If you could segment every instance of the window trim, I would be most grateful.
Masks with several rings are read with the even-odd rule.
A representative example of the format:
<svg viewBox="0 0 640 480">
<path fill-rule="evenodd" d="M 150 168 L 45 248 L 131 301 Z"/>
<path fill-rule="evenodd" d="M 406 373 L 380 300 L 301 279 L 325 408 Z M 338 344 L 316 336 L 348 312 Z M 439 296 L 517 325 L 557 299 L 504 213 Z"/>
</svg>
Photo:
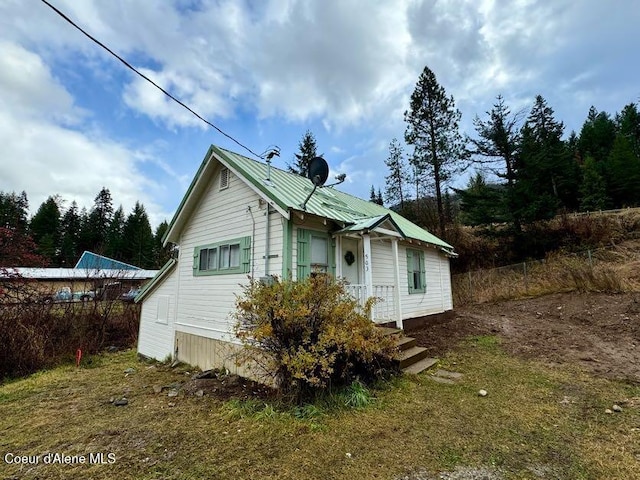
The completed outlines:
<svg viewBox="0 0 640 480">
<path fill-rule="evenodd" d="M 406 249 L 407 263 L 407 271 L 408 293 L 411 294 L 422 294 L 426 293 L 426 283 L 425 260 L 424 250 L 408 248 Z M 417 256 L 419 264 L 419 270 L 415 270 L 414 266 L 412 263 Z M 416 273 L 419 273 L 420 285 L 417 289 L 415 284 Z"/>
<path fill-rule="evenodd" d="M 251 237 L 242 237 L 194 247 L 193 272 L 193 276 L 227 275 L 225 274 L 241 274 L 250 272 L 250 258 L 251 254 L 250 249 L 251 241 Z M 201 270 L 202 256 L 202 252 L 213 250 L 216 252 L 216 269 Z M 236 256 L 238 264 L 234 266 L 230 264 L 232 257 L 232 249 L 237 245 L 237 252 Z M 222 267 L 226 264 L 221 261 L 221 256 L 224 251 L 228 256 L 228 261 L 229 265 Z M 208 259 L 206 264 L 209 265 Z"/>
</svg>

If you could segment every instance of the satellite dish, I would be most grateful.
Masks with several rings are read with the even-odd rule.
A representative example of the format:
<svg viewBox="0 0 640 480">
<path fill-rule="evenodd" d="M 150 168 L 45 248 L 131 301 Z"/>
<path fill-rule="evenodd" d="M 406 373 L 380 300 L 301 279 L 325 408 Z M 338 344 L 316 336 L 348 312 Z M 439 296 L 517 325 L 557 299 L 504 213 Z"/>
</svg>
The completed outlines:
<svg viewBox="0 0 640 480">
<path fill-rule="evenodd" d="M 316 187 L 324 185 L 329 175 L 329 168 L 327 162 L 321 157 L 315 157 L 309 161 L 308 168 L 308 177 L 313 183 Z"/>
</svg>

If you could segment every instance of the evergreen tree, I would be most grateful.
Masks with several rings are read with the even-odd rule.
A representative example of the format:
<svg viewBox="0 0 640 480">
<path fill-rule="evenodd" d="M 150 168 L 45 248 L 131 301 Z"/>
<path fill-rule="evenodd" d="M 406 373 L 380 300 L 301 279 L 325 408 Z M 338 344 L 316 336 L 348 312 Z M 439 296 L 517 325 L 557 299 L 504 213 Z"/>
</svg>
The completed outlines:
<svg viewBox="0 0 640 480">
<path fill-rule="evenodd" d="M 28 225 L 28 203 L 26 191 L 22 191 L 19 195 L 14 192 L 10 193 L 0 192 L 0 227 L 6 228 L 22 232 L 26 232 Z"/>
<path fill-rule="evenodd" d="M 488 119 L 482 120 L 476 116 L 474 124 L 478 138 L 469 140 L 472 146 L 472 152 L 476 157 L 476 162 L 484 164 L 492 164 L 498 162 L 502 165 L 492 170 L 495 175 L 506 180 L 506 192 L 500 192 L 501 201 L 497 204 L 504 210 L 500 211 L 495 207 L 490 209 L 497 217 L 493 220 L 483 217 L 483 222 L 491 223 L 491 221 L 508 221 L 513 223 L 516 231 L 520 231 L 520 220 L 516 214 L 514 185 L 516 181 L 517 162 L 520 139 L 519 125 L 522 113 L 512 114 L 501 95 L 497 95 L 497 100 L 491 111 L 487 113 Z M 497 191 L 482 191 L 491 198 L 496 195 Z M 472 197 L 467 197 L 466 201 L 470 202 Z M 479 191 L 472 194 L 477 195 Z"/>
<path fill-rule="evenodd" d="M 377 198 L 374 186 L 375 185 L 371 185 L 370 193 L 370 197 L 369 201 L 373 203 L 377 203 Z"/>
<path fill-rule="evenodd" d="M 580 209 L 583 211 L 596 211 L 603 210 L 607 207 L 608 201 L 605 182 L 597 167 L 597 163 L 593 157 L 588 156 L 585 160 L 582 170 L 582 182 L 580 188 Z"/>
<path fill-rule="evenodd" d="M 636 157 L 640 159 L 640 112 L 639 112 L 636 104 L 633 103 L 626 105 L 620 113 L 616 115 L 616 122 L 617 132 L 627 138 L 631 146 L 633 152 Z"/>
<path fill-rule="evenodd" d="M 169 225 L 165 220 L 157 226 L 154 236 L 155 250 L 154 255 L 154 259 L 156 268 L 160 268 L 170 259 L 173 252 L 174 246 L 173 244 L 169 244 L 165 247 L 163 247 L 163 240 L 168 230 Z"/>
<path fill-rule="evenodd" d="M 407 188 L 406 184 L 408 176 L 405 162 L 403 149 L 398 140 L 394 137 L 389 146 L 389 155 L 385 161 L 385 163 L 389 170 L 389 174 L 385 178 L 385 199 L 393 205 L 399 205 L 402 212 L 405 206 L 404 202 Z"/>
<path fill-rule="evenodd" d="M 460 199 L 461 220 L 464 224 L 473 226 L 486 225 L 497 222 L 505 222 L 508 211 L 505 207 L 506 197 L 505 192 L 507 185 L 493 185 L 487 184 L 484 176 L 478 171 L 475 176 L 471 177 L 465 190 L 454 189 Z"/>
<path fill-rule="evenodd" d="M 60 196 L 49 196 L 46 201 L 42 203 L 31 220 L 29 228 L 32 237 L 37 246 L 37 252 L 42 256 L 47 259 L 50 264 L 58 264 L 58 256 L 60 249 L 60 240 L 61 218 L 59 205 L 60 201 Z"/>
<path fill-rule="evenodd" d="M 123 248 L 124 261 L 133 265 L 143 268 L 154 268 L 154 262 L 153 254 L 154 250 L 154 237 L 147 214 L 142 204 L 137 201 L 131 214 L 126 219 L 123 230 L 123 237 L 125 240 Z"/>
<path fill-rule="evenodd" d="M 124 238 L 125 215 L 121 204 L 113 215 L 106 234 L 105 255 L 116 260 L 123 260 Z"/>
<path fill-rule="evenodd" d="M 384 202 L 381 190 L 382 189 L 378 188 L 378 192 L 376 198 L 376 203 L 381 206 L 384 206 Z"/>
<path fill-rule="evenodd" d="M 614 122 L 606 112 L 598 112 L 593 105 L 589 111 L 587 118 L 582 127 L 578 143 L 578 147 L 582 160 L 589 156 L 593 158 L 595 162 L 594 166 L 598 167 L 601 174 L 602 168 L 613 146 L 616 135 L 616 127 Z"/>
<path fill-rule="evenodd" d="M 614 141 L 614 145 L 608 157 L 608 166 L 609 194 L 616 208 L 634 206 L 640 204 L 640 159 L 634 155 L 632 146 L 629 140 L 626 136 L 619 134 Z"/>
<path fill-rule="evenodd" d="M 307 130 L 299 143 L 299 153 L 297 153 L 293 164 L 288 166 L 289 172 L 297 174 L 306 177 L 308 173 L 308 167 L 310 160 L 317 156 L 317 146 L 315 137 L 311 131 Z"/>
<path fill-rule="evenodd" d="M 113 209 L 112 200 L 110 192 L 107 188 L 103 187 L 95 198 L 94 205 L 89 214 L 87 227 L 88 229 L 87 235 L 90 245 L 90 250 L 99 253 L 104 253 L 106 242 L 107 234 L 114 210 Z"/>
<path fill-rule="evenodd" d="M 578 167 L 565 143 L 561 139 L 564 128 L 563 123 L 554 120 L 553 111 L 539 94 L 534 105 L 521 132 L 521 143 L 517 167 L 517 179 L 514 198 L 517 216 L 529 222 L 553 217 L 560 207 L 573 208 L 578 207 Z"/>
<path fill-rule="evenodd" d="M 405 133 L 405 142 L 414 147 L 412 162 L 416 173 L 416 186 L 419 190 L 421 177 L 427 175 L 433 180 L 438 216 L 439 234 L 444 237 L 446 220 L 443 203 L 443 188 L 467 157 L 467 153 L 464 147 L 462 137 L 459 131 L 460 111 L 455 108 L 455 103 L 452 96 L 448 97 L 444 88 L 438 83 L 435 74 L 426 66 L 419 78 L 415 89 L 411 96 L 410 109 L 404 115 L 407 126 Z"/>
<path fill-rule="evenodd" d="M 71 268 L 76 264 L 81 255 L 80 246 L 81 220 L 77 204 L 74 200 L 62 217 L 60 224 L 60 242 L 59 263 L 62 267 Z"/>
</svg>

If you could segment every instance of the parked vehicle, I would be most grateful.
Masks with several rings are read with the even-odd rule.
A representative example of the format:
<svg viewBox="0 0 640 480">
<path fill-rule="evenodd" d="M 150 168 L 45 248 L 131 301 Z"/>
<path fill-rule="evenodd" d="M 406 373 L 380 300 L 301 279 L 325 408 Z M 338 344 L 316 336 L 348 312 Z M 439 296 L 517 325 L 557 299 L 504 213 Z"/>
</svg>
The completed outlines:
<svg viewBox="0 0 640 480">
<path fill-rule="evenodd" d="M 46 304 L 68 302 L 81 302 L 85 303 L 95 298 L 95 293 L 91 291 L 85 291 L 73 292 L 70 287 L 62 287 L 54 293 L 48 294 L 41 297 L 41 301 Z"/>
<path fill-rule="evenodd" d="M 124 302 L 132 302 L 134 301 L 136 296 L 140 293 L 141 289 L 138 287 L 134 287 L 129 290 L 129 291 L 122 294 L 119 298 Z"/>
</svg>

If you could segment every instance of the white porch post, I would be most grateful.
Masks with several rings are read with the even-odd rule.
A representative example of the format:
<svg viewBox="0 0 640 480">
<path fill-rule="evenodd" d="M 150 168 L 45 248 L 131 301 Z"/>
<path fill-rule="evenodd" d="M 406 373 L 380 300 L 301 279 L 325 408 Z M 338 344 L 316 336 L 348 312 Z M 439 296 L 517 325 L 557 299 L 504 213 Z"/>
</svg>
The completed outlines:
<svg viewBox="0 0 640 480">
<path fill-rule="evenodd" d="M 335 239 L 335 274 L 337 280 L 343 276 L 342 269 L 342 235 L 337 235 Z"/>
<path fill-rule="evenodd" d="M 362 235 L 363 240 L 364 260 L 364 277 L 366 289 L 366 296 L 369 297 L 373 296 L 372 266 L 371 248 L 371 244 L 370 235 L 366 233 Z"/>
<path fill-rule="evenodd" d="M 401 303 L 400 280 L 400 269 L 399 265 L 398 242 L 397 238 L 393 238 L 391 241 L 393 259 L 394 263 L 394 299 L 396 310 L 396 327 L 403 330 L 402 309 Z"/>
</svg>

